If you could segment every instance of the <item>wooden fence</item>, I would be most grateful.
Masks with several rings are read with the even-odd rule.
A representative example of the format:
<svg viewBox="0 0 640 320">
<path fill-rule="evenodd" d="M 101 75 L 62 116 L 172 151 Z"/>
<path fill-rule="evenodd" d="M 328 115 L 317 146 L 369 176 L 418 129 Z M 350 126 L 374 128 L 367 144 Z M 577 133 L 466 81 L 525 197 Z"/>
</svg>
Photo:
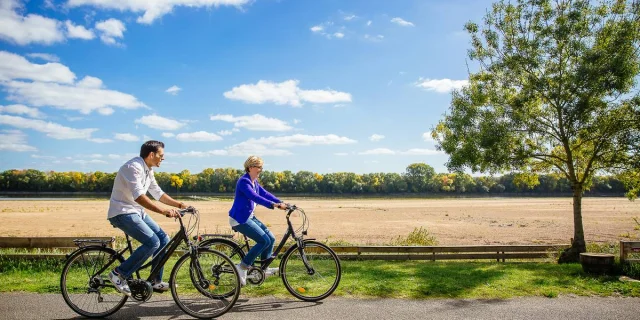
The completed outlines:
<svg viewBox="0 0 640 320">
<path fill-rule="evenodd" d="M 628 258 L 629 254 L 636 253 L 640 253 L 640 242 L 638 241 L 620 241 L 620 262 L 640 262 L 640 259 L 630 259 Z"/>
<path fill-rule="evenodd" d="M 341 260 L 457 260 L 482 259 L 493 259 L 504 262 L 508 259 L 528 259 L 547 258 L 549 254 L 569 247 L 569 244 L 559 244 L 557 245 L 482 245 L 460 246 L 334 246 L 330 247 L 339 255 Z M 75 247 L 73 240 L 78 239 L 91 239 L 110 240 L 114 238 L 106 237 L 33 237 L 28 238 L 0 237 L 0 248 L 54 249 L 62 249 L 62 251 L 68 251 Z M 34 259 L 53 258 L 64 259 L 65 255 L 58 253 L 26 253 L 22 254 L 0 254 L 0 259 Z M 115 242 L 110 242 L 111 247 Z"/>
</svg>

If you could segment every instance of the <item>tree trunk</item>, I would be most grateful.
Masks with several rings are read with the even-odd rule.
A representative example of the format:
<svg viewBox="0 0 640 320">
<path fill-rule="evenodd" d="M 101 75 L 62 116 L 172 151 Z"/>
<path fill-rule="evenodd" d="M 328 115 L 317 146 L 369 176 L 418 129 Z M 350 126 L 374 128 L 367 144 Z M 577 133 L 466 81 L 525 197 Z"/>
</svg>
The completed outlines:
<svg viewBox="0 0 640 320">
<path fill-rule="evenodd" d="M 584 231 L 582 219 L 581 208 L 582 194 L 583 190 L 582 185 L 574 184 L 573 187 L 573 205 L 574 227 L 574 236 L 572 240 L 571 247 L 562 252 L 557 263 L 574 263 L 580 261 L 580 253 L 586 252 L 586 245 L 584 235 Z"/>
</svg>

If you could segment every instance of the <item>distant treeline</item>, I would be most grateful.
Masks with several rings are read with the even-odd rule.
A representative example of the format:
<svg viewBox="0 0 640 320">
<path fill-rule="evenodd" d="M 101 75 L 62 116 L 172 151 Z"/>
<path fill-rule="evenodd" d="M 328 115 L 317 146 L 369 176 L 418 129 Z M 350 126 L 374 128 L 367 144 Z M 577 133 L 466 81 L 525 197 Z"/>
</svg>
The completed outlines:
<svg viewBox="0 0 640 320">
<path fill-rule="evenodd" d="M 258 179 L 267 190 L 277 193 L 322 194 L 326 195 L 337 194 L 416 194 L 420 193 L 451 194 L 496 194 L 521 193 L 546 195 L 565 194 L 571 191 L 571 186 L 567 179 L 558 174 L 552 174 L 536 176 L 515 174 L 507 174 L 499 177 L 487 176 L 474 177 L 463 173 L 436 173 L 432 167 L 423 163 L 416 163 L 408 166 L 404 173 L 374 173 L 360 174 L 345 172 L 322 174 L 305 171 L 294 173 L 290 171 L 277 172 L 264 170 Z M 111 192 L 116 173 L 92 172 L 60 172 L 29 170 L 8 170 L 0 173 L 0 192 Z M 208 168 L 197 174 L 191 174 L 187 169 L 177 173 L 156 172 L 155 177 L 161 188 L 169 193 L 234 193 L 237 180 L 245 171 L 231 168 Z M 624 185 L 614 177 L 604 176 L 596 176 L 592 182 L 589 193 L 622 195 L 625 191 Z"/>
</svg>

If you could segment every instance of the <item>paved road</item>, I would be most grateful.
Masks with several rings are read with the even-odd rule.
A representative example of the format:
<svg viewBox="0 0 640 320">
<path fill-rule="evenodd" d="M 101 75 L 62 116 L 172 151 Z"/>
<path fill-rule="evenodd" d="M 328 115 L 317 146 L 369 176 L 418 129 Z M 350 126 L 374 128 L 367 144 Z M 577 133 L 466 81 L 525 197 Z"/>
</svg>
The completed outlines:
<svg viewBox="0 0 640 320">
<path fill-rule="evenodd" d="M 540 298 L 523 298 L 504 300 L 467 300 L 445 299 L 415 300 L 381 299 L 364 300 L 340 298 L 330 298 L 318 303 L 311 303 L 290 299 L 277 299 L 272 297 L 258 298 L 249 298 L 241 297 L 232 312 L 223 315 L 221 319 L 263 320 L 310 319 L 367 319 L 446 319 L 451 320 L 474 319 L 597 319 L 640 319 L 640 298 L 594 298 L 580 297 Z M 60 295 L 43 294 L 9 293 L 0 295 L 0 319 L 79 319 L 64 302 Z M 122 309 L 109 318 L 113 319 L 190 319 L 175 304 L 169 295 L 156 295 L 150 301 L 143 303 L 128 302 Z"/>
</svg>

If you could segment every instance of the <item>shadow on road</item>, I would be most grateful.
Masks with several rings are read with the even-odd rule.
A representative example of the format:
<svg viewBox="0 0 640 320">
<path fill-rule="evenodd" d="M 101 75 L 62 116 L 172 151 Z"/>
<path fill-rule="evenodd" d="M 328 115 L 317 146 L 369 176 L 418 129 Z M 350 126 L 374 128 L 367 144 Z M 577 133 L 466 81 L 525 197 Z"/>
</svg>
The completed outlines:
<svg viewBox="0 0 640 320">
<path fill-rule="evenodd" d="M 308 302 L 296 300 L 288 301 L 275 301 L 271 302 L 251 303 L 249 299 L 239 299 L 235 306 L 232 308 L 231 312 L 255 312 L 276 311 L 298 309 L 312 307 L 323 304 L 321 302 Z"/>
</svg>

